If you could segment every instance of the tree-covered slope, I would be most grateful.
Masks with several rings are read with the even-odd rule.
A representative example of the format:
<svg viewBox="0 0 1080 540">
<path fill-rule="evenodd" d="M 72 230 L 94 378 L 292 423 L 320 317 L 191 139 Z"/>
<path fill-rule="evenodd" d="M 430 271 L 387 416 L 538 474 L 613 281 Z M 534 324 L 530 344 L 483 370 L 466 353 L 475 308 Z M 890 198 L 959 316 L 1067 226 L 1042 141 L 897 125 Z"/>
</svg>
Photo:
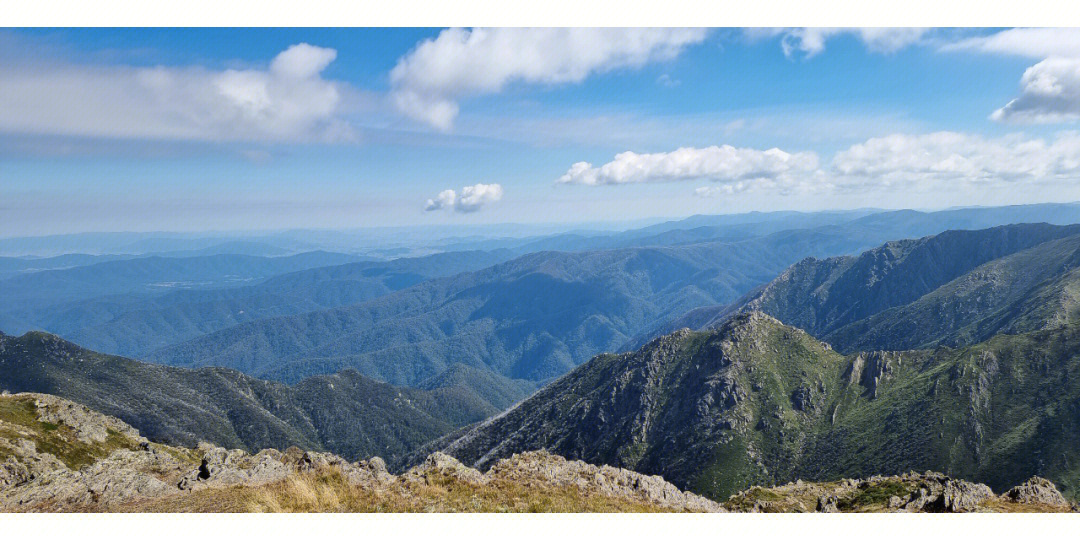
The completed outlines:
<svg viewBox="0 0 1080 540">
<path fill-rule="evenodd" d="M 248 449 L 299 447 L 330 450 L 353 459 L 378 455 L 393 463 L 414 448 L 457 427 L 487 417 L 533 390 L 527 383 L 507 381 L 490 374 L 486 379 L 470 381 L 468 386 L 449 374 L 444 381 L 432 381 L 426 389 L 400 388 L 349 372 L 306 379 L 292 386 L 253 378 L 232 370 L 216 368 L 193 370 L 163 366 L 95 353 L 48 334 L 33 332 L 20 337 L 0 336 L 0 389 L 15 392 L 45 392 L 69 399 L 124 420 L 155 441 L 191 446 L 202 440 Z M 492 397 L 498 404 L 490 403 L 485 396 Z"/>
<path fill-rule="evenodd" d="M 786 232 L 739 242 L 724 242 L 573 253 L 545 252 L 528 255 L 475 272 L 427 282 L 365 303 L 295 316 L 267 319 L 243 324 L 148 354 L 148 360 L 183 366 L 219 365 L 236 368 L 247 373 L 287 381 L 349 367 L 398 384 L 413 384 L 439 373 L 455 362 L 491 370 L 508 377 L 540 381 L 563 373 L 597 353 L 613 349 L 646 328 L 695 307 L 733 300 L 807 254 L 845 252 L 865 244 L 868 232 L 830 229 Z"/>
<path fill-rule="evenodd" d="M 514 452 L 545 449 L 571 458 L 628 468 L 648 474 L 660 474 L 679 486 L 717 499 L 754 485 L 933 469 L 982 482 L 1000 490 L 1035 474 L 1049 477 L 1074 497 L 1080 487 L 1080 328 L 1072 325 L 1059 330 L 1000 337 L 966 349 L 841 355 L 803 331 L 756 312 L 736 316 L 717 331 L 703 332 L 682 331 L 659 338 L 637 352 L 598 356 L 505 413 L 445 437 L 419 451 L 443 450 L 469 464 L 483 467 Z"/>
<path fill-rule="evenodd" d="M 158 297 L 104 298 L 62 305 L 38 315 L 42 327 L 89 348 L 115 354 L 139 357 L 151 351 L 245 322 L 272 317 L 291 315 L 362 302 L 435 278 L 483 268 L 511 258 L 508 251 L 484 252 L 475 251 L 447 253 L 382 262 L 362 262 L 314 268 L 272 276 L 257 284 L 229 289 L 181 291 Z"/>
<path fill-rule="evenodd" d="M 1011 334 L 1060 327 L 1075 321 L 1080 301 L 1080 235 L 1044 243 L 1034 247 L 981 265 L 910 303 L 888 309 L 832 330 L 823 338 L 843 350 L 927 348 L 939 345 L 960 346 L 979 342 L 999 333 Z"/>
<path fill-rule="evenodd" d="M 973 231 L 957 230 L 917 239 L 893 241 L 855 256 L 804 259 L 788 268 L 775 279 L 731 304 L 698 308 L 666 323 L 653 334 L 685 327 L 701 329 L 717 326 L 737 312 L 759 310 L 806 331 L 845 351 L 877 349 L 908 349 L 944 344 L 969 344 L 986 339 L 998 331 L 1023 331 L 1041 328 L 1041 322 L 1064 317 L 1068 310 L 1068 270 L 1074 266 L 1073 254 L 1080 245 L 1080 226 L 1056 226 L 1045 224 L 1018 224 Z M 646 334 L 632 343 L 639 346 L 650 336 Z M 1015 305 L 1026 298 L 1027 308 Z"/>
</svg>

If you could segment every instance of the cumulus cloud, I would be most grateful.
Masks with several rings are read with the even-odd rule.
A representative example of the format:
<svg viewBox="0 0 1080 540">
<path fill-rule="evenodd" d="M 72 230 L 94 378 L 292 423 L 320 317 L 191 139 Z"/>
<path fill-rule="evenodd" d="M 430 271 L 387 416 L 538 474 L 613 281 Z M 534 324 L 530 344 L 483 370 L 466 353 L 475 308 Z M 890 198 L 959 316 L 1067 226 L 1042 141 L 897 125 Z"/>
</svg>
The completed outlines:
<svg viewBox="0 0 1080 540">
<path fill-rule="evenodd" d="M 810 58 L 824 51 L 826 43 L 830 38 L 845 34 L 855 35 L 870 51 L 880 53 L 891 53 L 920 42 L 929 30 L 925 28 L 795 28 L 791 29 L 751 29 L 746 34 L 753 39 L 779 35 L 782 49 L 786 56 L 791 57 L 801 54 L 804 58 Z"/>
<path fill-rule="evenodd" d="M 920 135 L 897 134 L 868 140 L 837 153 L 831 162 L 836 173 L 848 177 L 856 186 L 877 183 L 891 184 L 943 181 L 991 182 L 997 181 L 1048 180 L 1077 177 L 1080 173 L 1080 132 L 1063 132 L 1050 142 L 1037 138 L 1029 138 L 1019 134 L 998 138 L 985 138 L 979 135 L 951 132 L 937 132 Z"/>
<path fill-rule="evenodd" d="M 451 189 L 444 190 L 432 199 L 428 199 L 425 205 L 425 211 L 431 211 L 450 209 L 463 213 L 469 213 L 477 211 L 487 204 L 496 202 L 502 199 L 504 191 L 500 184 L 487 184 L 480 183 L 462 188 L 460 194 Z"/>
<path fill-rule="evenodd" d="M 575 163 L 557 182 L 590 185 L 677 181 L 712 180 L 713 184 L 695 188 L 693 194 L 700 197 L 728 196 L 751 190 L 772 190 L 780 194 L 809 193 L 837 190 L 847 191 L 903 190 L 912 187 L 935 189 L 1022 182 L 1032 184 L 1080 180 L 1080 131 L 1065 131 L 1048 140 L 1017 133 L 994 139 L 968 133 L 943 131 L 923 134 L 896 134 L 872 138 L 835 153 L 828 162 L 822 164 L 813 152 L 789 153 L 774 148 L 764 151 L 726 146 L 702 148 L 682 148 L 671 152 L 652 154 L 621 153 L 612 161 L 599 167 L 583 162 Z"/>
<path fill-rule="evenodd" d="M 944 51 L 966 51 L 990 54 L 1008 55 L 1043 59 L 1036 64 L 1026 69 L 1020 80 L 1021 94 L 1004 106 L 992 112 L 990 116 L 992 120 L 1008 123 L 1033 124 L 1072 122 L 1080 120 L 1080 29 L 1060 28 L 1014 28 L 1000 31 L 989 35 L 972 37 L 944 44 L 939 48 Z"/>
<path fill-rule="evenodd" d="M 643 154 L 628 151 L 616 155 L 614 160 L 597 168 L 584 161 L 573 164 L 567 172 L 558 179 L 557 183 L 590 185 L 697 180 L 709 180 L 731 186 L 745 186 L 753 182 L 765 183 L 782 182 L 788 183 L 801 175 L 818 169 L 818 157 L 814 152 L 788 153 L 776 148 L 762 151 L 748 148 L 738 148 L 725 145 L 702 148 L 680 148 L 671 152 Z"/>
<path fill-rule="evenodd" d="M 1048 58 L 1028 68 L 1021 78 L 1021 94 L 1003 107 L 993 112 L 990 117 L 997 121 L 1015 123 L 1052 123 L 1071 122 L 1080 119 L 1080 58 Z"/>
<path fill-rule="evenodd" d="M 336 58 L 336 50 L 300 43 L 278 54 L 266 69 L 209 70 L 198 66 L 182 67 L 85 66 L 66 64 L 11 68 L 0 67 L 0 131 L 27 134 L 212 141 L 241 140 L 338 140 L 352 137 L 351 128 L 337 115 L 342 99 L 342 85 L 322 78 L 320 73 Z"/>
<path fill-rule="evenodd" d="M 442 31 L 436 38 L 426 40 L 397 62 L 390 74 L 392 101 L 401 112 L 410 117 L 444 131 L 449 130 L 459 111 L 458 101 L 467 97 L 499 92 L 512 83 L 555 85 L 580 82 L 592 74 L 623 68 L 636 68 L 651 62 L 673 59 L 687 46 L 702 42 L 707 35 L 705 29 L 531 28 L 462 29 L 454 28 Z"/>
</svg>

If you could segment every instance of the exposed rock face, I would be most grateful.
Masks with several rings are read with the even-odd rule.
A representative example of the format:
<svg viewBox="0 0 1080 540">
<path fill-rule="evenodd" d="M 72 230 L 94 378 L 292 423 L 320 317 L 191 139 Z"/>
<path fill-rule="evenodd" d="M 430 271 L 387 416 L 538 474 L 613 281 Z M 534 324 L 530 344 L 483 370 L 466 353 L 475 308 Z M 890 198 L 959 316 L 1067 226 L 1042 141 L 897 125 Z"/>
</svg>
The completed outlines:
<svg viewBox="0 0 1080 540">
<path fill-rule="evenodd" d="M 283 455 L 280 451 L 270 449 L 264 450 L 253 456 L 241 450 L 228 450 L 205 443 L 199 445 L 197 450 L 203 457 L 198 468 L 186 474 L 177 484 L 178 488 L 184 490 L 200 489 L 210 487 L 223 487 L 240 484 L 245 485 L 258 485 L 285 479 L 289 471 L 282 459 Z"/>
<path fill-rule="evenodd" d="M 1003 495 L 1008 499 L 1017 503 L 1036 504 L 1043 504 L 1053 506 L 1065 506 L 1069 504 L 1061 494 L 1053 483 L 1046 479 L 1038 477 L 1033 477 L 1024 483 L 1009 490 Z"/>
<path fill-rule="evenodd" d="M 911 474 L 900 477 L 901 481 L 908 480 L 914 480 L 918 482 L 918 487 L 917 491 L 907 496 L 906 500 L 901 497 L 901 503 L 898 507 L 905 510 L 921 510 L 959 512 L 969 512 L 978 510 L 983 504 L 995 497 L 990 488 L 984 485 L 952 479 L 947 476 L 936 473 L 927 472 L 922 475 Z"/>
<path fill-rule="evenodd" d="M 624 469 L 607 466 L 596 466 L 540 451 L 518 454 L 498 462 L 488 472 L 485 476 L 527 482 L 536 481 L 559 485 L 573 485 L 588 490 L 595 490 L 606 496 L 644 500 L 665 508 L 712 512 L 723 511 L 721 506 L 708 499 L 679 489 L 659 476 L 644 475 Z"/>
<path fill-rule="evenodd" d="M 141 439 L 137 430 L 125 423 L 115 418 L 101 414 L 82 405 L 47 394 L 34 394 L 34 404 L 37 409 L 37 416 L 40 421 L 55 424 L 63 424 L 74 430 L 78 440 L 85 443 L 101 443 L 106 441 L 110 429 L 124 436 L 134 439 Z"/>
<path fill-rule="evenodd" d="M 143 452 L 127 450 L 118 450 L 108 457 L 76 471 L 64 467 L 34 477 L 27 481 L 0 491 L 0 509 L 53 510 L 90 508 L 134 500 L 164 496 L 175 492 L 175 487 L 161 479 L 161 475 L 176 474 L 184 469 L 184 465 L 163 451 L 151 449 Z"/>
<path fill-rule="evenodd" d="M 1042 479 L 1033 479 L 999 497 L 986 485 L 956 479 L 936 472 L 912 473 L 893 476 L 875 476 L 862 480 L 845 479 L 838 482 L 820 483 L 796 482 L 772 488 L 755 487 L 738 493 L 725 503 L 728 509 L 755 512 L 853 512 L 866 511 L 889 512 L 987 512 L 1015 509 L 1009 506 L 1048 505 L 1062 511 L 1070 510 L 1068 505 L 1051 483 Z M 1020 500 L 1019 492 L 1027 495 L 1026 500 Z M 1032 509 L 1043 510 L 1047 509 L 1040 506 Z"/>
<path fill-rule="evenodd" d="M 431 455 L 420 465 L 403 474 L 402 479 L 408 482 L 428 482 L 439 476 L 448 476 L 467 483 L 485 485 L 495 482 L 509 482 L 526 485 L 542 485 L 578 488 L 584 492 L 597 493 L 605 497 L 643 501 L 666 509 L 712 512 L 725 512 L 720 504 L 700 496 L 680 490 L 658 476 L 649 476 L 609 466 L 595 466 L 580 461 L 570 460 L 542 451 L 520 453 L 498 461 L 485 474 L 464 465 L 451 456 L 438 452 Z"/>
</svg>

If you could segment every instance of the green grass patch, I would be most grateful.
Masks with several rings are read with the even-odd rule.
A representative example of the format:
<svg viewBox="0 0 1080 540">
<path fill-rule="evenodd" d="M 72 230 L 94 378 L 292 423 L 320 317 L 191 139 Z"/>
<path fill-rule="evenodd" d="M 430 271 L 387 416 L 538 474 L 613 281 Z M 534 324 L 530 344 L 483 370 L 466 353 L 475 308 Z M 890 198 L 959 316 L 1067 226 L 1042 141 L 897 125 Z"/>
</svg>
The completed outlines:
<svg viewBox="0 0 1080 540">
<path fill-rule="evenodd" d="M 893 495 L 902 498 L 912 493 L 914 487 L 908 483 L 892 480 L 873 484 L 860 490 L 852 496 L 838 501 L 837 508 L 842 511 L 856 511 L 873 507 L 884 506 Z"/>
</svg>

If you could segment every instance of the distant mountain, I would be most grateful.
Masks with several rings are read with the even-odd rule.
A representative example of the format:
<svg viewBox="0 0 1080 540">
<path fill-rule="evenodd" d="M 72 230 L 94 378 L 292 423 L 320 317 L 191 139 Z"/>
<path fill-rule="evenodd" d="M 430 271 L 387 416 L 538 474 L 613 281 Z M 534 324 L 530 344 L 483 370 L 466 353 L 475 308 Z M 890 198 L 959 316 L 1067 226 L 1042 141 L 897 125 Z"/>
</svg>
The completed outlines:
<svg viewBox="0 0 1080 540">
<path fill-rule="evenodd" d="M 1013 334 L 1067 326 L 1077 321 L 1080 314 L 1080 235 L 1047 242 L 981 265 L 910 303 L 885 310 L 830 331 L 826 339 L 842 350 L 924 348 L 939 346 L 963 346 L 985 340 L 998 333 Z"/>
<path fill-rule="evenodd" d="M 922 348 L 940 345 L 967 345 L 982 341 L 999 332 L 1014 333 L 1041 329 L 1070 321 L 1077 302 L 1078 277 L 1075 270 L 1080 261 L 1080 226 L 1009 225 L 976 231 L 952 231 L 915 240 L 894 241 L 856 256 L 804 260 L 791 267 L 770 283 L 728 307 L 696 310 L 670 323 L 668 327 L 708 328 L 740 311 L 759 310 L 802 329 L 844 351 Z"/>
<path fill-rule="evenodd" d="M 599 352 L 624 349 L 663 328 L 663 323 L 698 308 L 730 304 L 804 257 L 854 253 L 916 230 L 937 232 L 945 224 L 967 224 L 1026 215 L 1027 210 L 979 209 L 936 213 L 892 212 L 861 217 L 843 224 L 779 232 L 746 240 L 580 252 L 544 252 L 527 255 L 484 270 L 419 285 L 361 304 L 292 316 L 251 321 L 146 354 L 147 360 L 190 367 L 221 364 L 257 376 L 289 381 L 348 368 L 398 384 L 411 385 L 442 371 L 455 362 L 488 369 L 508 377 L 541 381 L 561 374 Z M 922 276 L 938 284 L 1013 247 L 1019 249 L 1069 232 L 1052 226 L 1034 226 L 1010 240 L 987 239 L 987 250 L 944 266 L 942 277 Z M 707 322 L 722 308 L 696 316 Z"/>
<path fill-rule="evenodd" d="M 867 230 L 888 231 L 891 235 L 881 240 L 926 236 L 951 229 L 980 229 L 1007 224 L 1044 222 L 1061 225 L 1080 223 L 1080 203 L 1046 203 L 1027 205 L 960 208 L 929 212 L 906 210 L 892 211 L 873 209 L 809 212 L 778 211 L 715 215 L 697 215 L 623 231 L 579 230 L 539 237 L 493 238 L 480 238 L 470 241 L 463 240 L 442 245 L 442 249 L 509 249 L 522 253 L 550 250 L 565 251 L 579 251 L 679 244 L 712 241 L 737 241 L 784 231 L 834 226 L 858 226 Z"/>
<path fill-rule="evenodd" d="M 425 390 L 396 387 L 350 372 L 311 378 L 292 386 L 255 379 L 232 370 L 216 368 L 190 370 L 157 365 L 95 353 L 48 334 L 34 332 L 16 338 L 0 334 L 0 389 L 12 392 L 45 392 L 69 399 L 124 420 L 155 441 L 190 446 L 202 441 L 249 449 L 299 447 L 330 450 L 352 459 L 380 455 L 393 465 L 418 446 L 457 427 L 489 417 L 534 390 L 529 383 L 505 380 L 492 374 L 469 378 L 467 385 L 454 373 L 430 382 Z"/>
<path fill-rule="evenodd" d="M 873 233 L 834 229 L 785 232 L 744 241 L 570 253 L 541 251 L 475 272 L 429 281 L 371 301 L 335 309 L 245 323 L 151 353 L 144 358 L 161 363 L 191 367 L 214 365 L 230 367 L 258 376 L 287 381 L 348 368 L 398 384 L 415 384 L 444 370 L 454 362 L 491 370 L 507 377 L 540 381 L 562 374 L 597 353 L 616 348 L 629 337 L 659 322 L 698 306 L 731 301 L 807 254 L 846 252 L 877 236 Z"/>
<path fill-rule="evenodd" d="M 131 255 L 92 255 L 75 253 L 50 257 L 0 257 L 0 280 L 22 274 L 50 270 L 65 269 L 116 260 L 136 258 Z"/>
<path fill-rule="evenodd" d="M 135 357 L 139 357 L 154 350 L 248 321 L 308 312 L 367 301 L 430 279 L 482 268 L 507 260 L 512 255 L 505 251 L 489 252 L 457 252 L 379 262 L 362 262 L 315 268 L 273 276 L 255 285 L 225 289 L 178 291 L 158 297 L 109 297 L 59 305 L 38 314 L 37 320 L 41 327 L 94 350 Z"/>
<path fill-rule="evenodd" d="M 655 340 L 635 353 L 600 355 L 503 414 L 457 432 L 418 450 L 416 457 L 438 449 L 481 469 L 513 453 L 544 449 L 567 457 L 661 475 L 679 487 L 719 499 L 755 484 L 778 484 L 797 479 L 825 480 L 933 469 L 1003 489 L 1036 474 L 1052 479 L 1074 498 L 1080 489 L 1080 359 L 1080 326 L 1072 324 L 1056 330 L 1009 336 L 1001 335 L 966 349 L 841 355 L 806 333 L 758 312 L 743 313 L 712 332 L 681 331 Z"/>
<path fill-rule="evenodd" d="M 278 257 L 290 255 L 294 252 L 284 248 L 254 241 L 233 240 L 217 243 L 204 247 L 195 247 L 187 249 L 175 249 L 160 251 L 156 250 L 157 246 L 151 243 L 145 246 L 141 241 L 128 246 L 132 252 L 167 257 L 189 257 L 224 254 L 233 255 L 243 255 L 265 257 Z M 362 258 L 356 257 L 357 261 Z"/>
<path fill-rule="evenodd" d="M 202 289 L 241 285 L 275 275 L 304 269 L 350 262 L 356 260 L 356 256 L 327 252 L 310 252 L 284 257 L 261 257 L 241 255 L 214 255 L 178 258 L 166 257 L 144 257 L 106 262 L 66 269 L 49 270 L 19 275 L 0 282 L 0 294 L 8 301 L 7 310 L 13 304 L 19 307 L 39 307 L 49 303 L 64 302 L 109 295 L 137 293 L 163 293 L 180 289 Z"/>
</svg>

